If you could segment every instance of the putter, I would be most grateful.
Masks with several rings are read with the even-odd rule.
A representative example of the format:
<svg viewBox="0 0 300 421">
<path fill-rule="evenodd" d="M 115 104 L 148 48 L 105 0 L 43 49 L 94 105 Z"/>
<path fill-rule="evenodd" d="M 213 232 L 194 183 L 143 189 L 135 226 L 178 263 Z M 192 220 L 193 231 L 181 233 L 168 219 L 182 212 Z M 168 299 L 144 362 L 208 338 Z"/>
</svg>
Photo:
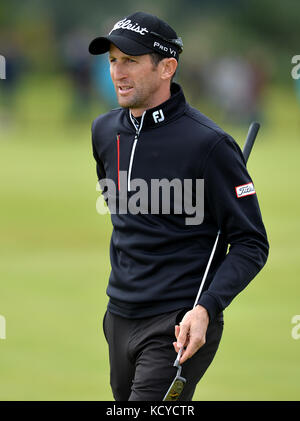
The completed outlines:
<svg viewBox="0 0 300 421">
<path fill-rule="evenodd" d="M 173 365 L 173 366 L 177 367 L 177 372 L 175 377 L 164 398 L 163 401 L 177 401 L 182 392 L 183 389 L 186 382 L 185 378 L 181 376 L 181 372 L 182 368 L 179 362 L 182 354 L 183 348 L 180 348 L 179 353 L 178 351 L 177 357 Z"/>
<path fill-rule="evenodd" d="M 175 377 L 163 399 L 163 401 L 177 401 L 179 398 L 183 390 L 187 380 L 183 377 L 181 375 L 182 368 L 180 364 L 180 359 L 184 348 L 180 348 L 173 366 L 177 368 L 177 372 Z M 249 128 L 245 143 L 243 150 L 243 154 L 246 164 L 250 154 L 256 138 L 258 131 L 260 127 L 260 124 L 256 122 L 252 122 Z M 218 230 L 217 236 L 213 247 L 211 252 L 210 257 L 203 276 L 196 298 L 193 307 L 194 309 L 199 299 L 212 261 L 214 256 L 218 241 L 221 232 L 222 231 Z"/>
</svg>

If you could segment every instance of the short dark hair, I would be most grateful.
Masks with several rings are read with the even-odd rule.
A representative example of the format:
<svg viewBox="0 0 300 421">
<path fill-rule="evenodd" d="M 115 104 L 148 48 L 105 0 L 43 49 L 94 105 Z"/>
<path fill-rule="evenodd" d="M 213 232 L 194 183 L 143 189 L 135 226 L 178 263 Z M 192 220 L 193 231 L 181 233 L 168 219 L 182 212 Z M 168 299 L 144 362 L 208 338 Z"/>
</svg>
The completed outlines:
<svg viewBox="0 0 300 421">
<path fill-rule="evenodd" d="M 167 57 L 159 53 L 155 52 L 151 53 L 150 54 L 150 55 L 152 62 L 156 68 L 159 63 L 159 62 Z M 171 83 L 172 83 L 176 73 L 176 69 L 171 79 Z"/>
</svg>

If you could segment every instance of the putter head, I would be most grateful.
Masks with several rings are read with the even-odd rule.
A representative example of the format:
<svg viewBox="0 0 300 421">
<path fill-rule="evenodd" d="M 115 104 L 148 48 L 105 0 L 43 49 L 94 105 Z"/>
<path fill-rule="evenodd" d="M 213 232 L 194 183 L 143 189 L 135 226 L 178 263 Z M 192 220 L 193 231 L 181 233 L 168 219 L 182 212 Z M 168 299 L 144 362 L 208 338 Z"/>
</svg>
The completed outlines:
<svg viewBox="0 0 300 421">
<path fill-rule="evenodd" d="M 181 394 L 185 385 L 186 381 L 187 380 L 183 377 L 181 375 L 182 368 L 179 362 L 183 349 L 181 348 L 173 365 L 173 366 L 177 368 L 177 373 L 163 400 L 164 401 L 177 401 Z"/>
<path fill-rule="evenodd" d="M 176 376 L 172 383 L 163 400 L 164 401 L 177 401 L 181 394 L 185 385 L 186 381 L 186 379 L 180 376 L 176 375 Z"/>
</svg>

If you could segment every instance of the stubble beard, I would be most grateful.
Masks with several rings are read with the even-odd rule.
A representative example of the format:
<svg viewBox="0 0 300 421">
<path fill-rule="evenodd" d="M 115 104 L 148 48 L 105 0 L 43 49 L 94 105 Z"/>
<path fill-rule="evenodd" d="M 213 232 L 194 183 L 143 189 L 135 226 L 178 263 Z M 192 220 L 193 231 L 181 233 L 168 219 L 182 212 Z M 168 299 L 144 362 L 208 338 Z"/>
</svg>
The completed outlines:
<svg viewBox="0 0 300 421">
<path fill-rule="evenodd" d="M 146 109 L 151 108 L 151 100 L 156 91 L 158 87 L 156 84 L 149 84 L 145 86 L 147 87 L 138 88 L 134 85 L 134 91 L 132 95 L 128 98 L 123 98 L 117 94 L 118 102 L 120 106 L 124 108 L 137 109 Z"/>
<path fill-rule="evenodd" d="M 145 96 L 138 92 L 134 92 L 132 96 L 128 98 L 124 98 L 120 96 L 118 96 L 118 102 L 121 107 L 126 108 L 134 109 L 137 108 L 141 108 L 144 106 L 145 100 Z"/>
</svg>

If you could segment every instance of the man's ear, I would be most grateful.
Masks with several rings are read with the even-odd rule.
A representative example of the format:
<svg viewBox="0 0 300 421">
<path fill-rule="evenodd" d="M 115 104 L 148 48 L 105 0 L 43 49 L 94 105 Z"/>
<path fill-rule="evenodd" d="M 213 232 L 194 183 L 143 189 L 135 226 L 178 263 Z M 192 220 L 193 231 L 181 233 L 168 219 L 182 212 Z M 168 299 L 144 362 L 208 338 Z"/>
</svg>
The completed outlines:
<svg viewBox="0 0 300 421">
<path fill-rule="evenodd" d="M 174 58 L 166 58 L 161 61 L 162 68 L 161 69 L 161 78 L 164 80 L 171 79 L 175 72 L 178 64 L 177 60 Z"/>
</svg>

